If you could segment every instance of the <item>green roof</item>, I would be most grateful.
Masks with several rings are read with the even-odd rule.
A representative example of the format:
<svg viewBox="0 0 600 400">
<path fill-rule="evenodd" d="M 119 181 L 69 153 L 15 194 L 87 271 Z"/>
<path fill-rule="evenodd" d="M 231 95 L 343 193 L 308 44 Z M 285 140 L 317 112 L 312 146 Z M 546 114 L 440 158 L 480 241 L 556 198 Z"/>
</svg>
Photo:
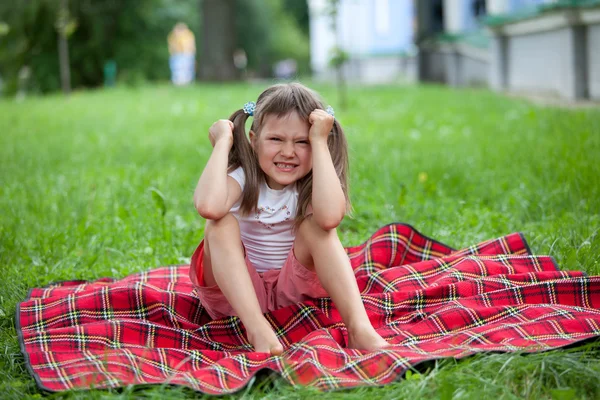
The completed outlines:
<svg viewBox="0 0 600 400">
<path fill-rule="evenodd" d="M 477 30 L 479 31 L 465 32 L 457 34 L 443 33 L 436 37 L 436 40 L 442 42 L 460 43 L 464 43 L 478 48 L 487 48 L 489 45 L 489 36 L 482 30 Z"/>
<path fill-rule="evenodd" d="M 484 23 L 489 26 L 499 26 L 542 15 L 546 12 L 563 9 L 576 8 L 583 8 L 600 6 L 600 0 L 559 0 L 553 3 L 543 4 L 533 7 L 523 9 L 516 12 L 506 14 L 494 15 L 488 15 L 483 20 Z"/>
</svg>

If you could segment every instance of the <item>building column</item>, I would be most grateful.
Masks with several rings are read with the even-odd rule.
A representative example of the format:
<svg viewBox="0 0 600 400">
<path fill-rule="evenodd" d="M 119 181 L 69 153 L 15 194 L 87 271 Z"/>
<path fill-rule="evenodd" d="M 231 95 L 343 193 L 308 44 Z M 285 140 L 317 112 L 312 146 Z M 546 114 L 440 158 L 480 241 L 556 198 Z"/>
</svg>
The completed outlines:
<svg viewBox="0 0 600 400">
<path fill-rule="evenodd" d="M 331 20 L 327 12 L 327 4 L 326 0 L 308 0 L 309 15 L 310 13 L 309 24 L 310 58 L 311 68 L 317 80 L 328 80 L 333 78 L 333 74 L 329 65 L 331 50 L 335 45 L 337 32 L 334 32 L 331 26 Z"/>
<path fill-rule="evenodd" d="M 574 25 L 567 26 L 567 33 L 568 37 L 566 46 L 565 77 L 563 85 L 563 90 L 565 97 L 571 100 L 582 99 L 588 97 L 587 44 L 586 26 Z"/>
<path fill-rule="evenodd" d="M 489 51 L 490 55 L 490 62 L 489 66 L 490 70 L 490 87 L 495 90 L 501 91 L 508 88 L 508 66 L 509 62 L 508 58 L 509 56 L 507 47 L 508 45 L 508 38 L 505 36 L 498 33 L 493 33 L 491 39 Z"/>
<path fill-rule="evenodd" d="M 464 31 L 466 26 L 465 5 L 466 5 L 464 0 L 443 0 L 444 22 L 444 28 L 445 32 L 452 34 L 460 33 Z"/>
<path fill-rule="evenodd" d="M 452 45 L 452 49 L 450 52 L 443 54 L 444 58 L 445 66 L 446 78 L 446 82 L 449 86 L 456 87 L 463 86 L 463 82 L 461 72 L 462 68 L 461 61 L 461 56 Z"/>
<path fill-rule="evenodd" d="M 510 11 L 510 7 L 509 0 L 486 0 L 486 9 L 488 15 L 495 15 L 508 13 Z"/>
<path fill-rule="evenodd" d="M 425 0 L 414 0 L 414 17 L 416 26 L 414 27 L 415 31 L 414 38 L 415 44 L 419 49 L 416 60 L 416 76 L 417 80 L 422 82 L 427 80 L 427 52 L 423 47 L 423 42 L 431 33 L 431 8 L 432 6 L 431 1 Z"/>
</svg>

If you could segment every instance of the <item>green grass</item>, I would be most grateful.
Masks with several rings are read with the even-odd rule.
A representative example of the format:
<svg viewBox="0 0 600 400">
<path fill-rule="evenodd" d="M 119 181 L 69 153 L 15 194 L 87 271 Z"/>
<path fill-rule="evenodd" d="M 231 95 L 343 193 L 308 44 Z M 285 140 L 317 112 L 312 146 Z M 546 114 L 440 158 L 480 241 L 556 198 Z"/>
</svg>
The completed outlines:
<svg viewBox="0 0 600 400">
<path fill-rule="evenodd" d="M 165 86 L 77 93 L 67 99 L 60 96 L 28 99 L 24 102 L 0 101 L 0 268 L 0 398 L 44 397 L 26 370 L 14 329 L 15 305 L 26 297 L 28 289 L 61 280 L 118 277 L 163 265 L 185 262 L 203 235 L 203 224 L 191 202 L 193 190 L 211 149 L 206 132 L 212 122 L 227 115 L 258 95 L 265 85 L 203 86 L 181 89 Z M 334 88 L 316 87 L 332 105 L 349 138 L 351 154 L 351 192 L 354 208 L 353 218 L 346 218 L 340 230 L 344 245 L 361 243 L 377 228 L 394 220 L 410 223 L 425 234 L 458 248 L 516 231 L 524 232 L 534 253 L 554 255 L 562 269 L 600 273 L 600 111 L 543 108 L 480 90 L 455 90 L 439 87 L 400 87 L 350 88 L 348 110 L 340 110 Z M 444 360 L 419 366 L 409 378 L 385 387 L 328 393 L 322 397 L 385 398 L 600 398 L 600 344 L 596 342 L 571 349 L 530 355 L 512 354 L 479 355 L 462 361 Z M 118 390 L 54 394 L 51 398 L 182 398 L 198 395 L 188 389 L 165 386 L 147 386 Z M 313 388 L 294 389 L 275 377 L 262 378 L 256 380 L 245 397 L 302 398 L 315 396 Z"/>
</svg>

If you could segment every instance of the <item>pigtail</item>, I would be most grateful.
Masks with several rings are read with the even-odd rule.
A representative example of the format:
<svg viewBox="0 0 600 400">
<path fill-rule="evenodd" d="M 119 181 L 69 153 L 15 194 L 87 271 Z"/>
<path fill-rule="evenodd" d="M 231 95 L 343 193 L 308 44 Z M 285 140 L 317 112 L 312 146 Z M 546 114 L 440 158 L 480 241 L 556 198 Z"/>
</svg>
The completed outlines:
<svg viewBox="0 0 600 400">
<path fill-rule="evenodd" d="M 301 224 L 306 218 L 308 210 L 308 207 L 312 200 L 312 171 L 304 177 L 297 181 L 298 199 L 297 214 L 294 221 L 294 225 L 293 229 L 296 230 L 300 227 Z"/>
<path fill-rule="evenodd" d="M 230 151 L 228 159 L 228 168 L 230 172 L 241 166 L 244 172 L 245 178 L 245 186 L 242 195 L 242 200 L 240 208 L 242 214 L 247 215 L 255 210 L 258 200 L 260 180 L 262 176 L 257 158 L 246 133 L 245 126 L 248 115 L 241 109 L 232 114 L 229 119 L 234 124 L 233 135 L 233 145 Z"/>
<path fill-rule="evenodd" d="M 332 133 L 328 138 L 328 146 L 332 159 L 333 164 L 341 184 L 346 201 L 346 207 L 348 213 L 351 209 L 351 204 L 349 198 L 349 167 L 348 146 L 347 141 L 342 128 L 336 118 L 333 126 Z"/>
</svg>

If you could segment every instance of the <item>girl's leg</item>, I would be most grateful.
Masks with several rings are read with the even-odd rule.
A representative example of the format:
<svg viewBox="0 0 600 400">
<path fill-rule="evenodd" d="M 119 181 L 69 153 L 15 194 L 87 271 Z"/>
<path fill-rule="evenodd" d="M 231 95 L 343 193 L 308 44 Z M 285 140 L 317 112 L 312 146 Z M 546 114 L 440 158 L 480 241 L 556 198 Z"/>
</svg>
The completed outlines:
<svg viewBox="0 0 600 400">
<path fill-rule="evenodd" d="M 239 225 L 236 218 L 230 213 L 221 219 L 214 221 L 207 221 L 205 232 L 205 250 L 203 262 L 204 272 L 204 284 L 210 287 L 216 284 L 224 295 L 246 328 L 248 339 L 257 352 L 268 352 L 272 354 L 279 354 L 283 352 L 283 347 L 277 338 L 270 325 L 262 313 L 253 284 L 246 265 L 243 248 L 241 242 Z"/>
<path fill-rule="evenodd" d="M 294 245 L 295 256 L 301 264 L 310 269 L 314 269 L 323 287 L 328 293 L 339 311 L 348 331 L 348 347 L 357 349 L 372 350 L 388 346 L 387 342 L 377 333 L 371 324 L 366 313 L 349 259 L 340 241 L 335 229 L 328 231 L 321 229 L 313 220 L 311 215 L 299 226 Z"/>
</svg>

